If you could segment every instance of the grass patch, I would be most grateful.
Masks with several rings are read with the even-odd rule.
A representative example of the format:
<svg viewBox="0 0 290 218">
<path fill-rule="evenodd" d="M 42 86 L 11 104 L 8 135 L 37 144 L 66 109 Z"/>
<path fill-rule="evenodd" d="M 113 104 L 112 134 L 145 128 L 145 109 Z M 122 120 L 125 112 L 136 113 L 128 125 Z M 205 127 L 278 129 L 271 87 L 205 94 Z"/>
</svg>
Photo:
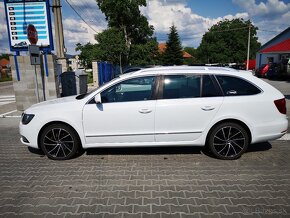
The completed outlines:
<svg viewBox="0 0 290 218">
<path fill-rule="evenodd" d="M 86 71 L 86 72 L 88 75 L 88 84 L 94 83 L 93 82 L 93 72 L 91 71 Z"/>
<path fill-rule="evenodd" d="M 12 77 L 1 77 L 0 80 L 0 82 L 3 82 L 12 81 Z"/>
</svg>

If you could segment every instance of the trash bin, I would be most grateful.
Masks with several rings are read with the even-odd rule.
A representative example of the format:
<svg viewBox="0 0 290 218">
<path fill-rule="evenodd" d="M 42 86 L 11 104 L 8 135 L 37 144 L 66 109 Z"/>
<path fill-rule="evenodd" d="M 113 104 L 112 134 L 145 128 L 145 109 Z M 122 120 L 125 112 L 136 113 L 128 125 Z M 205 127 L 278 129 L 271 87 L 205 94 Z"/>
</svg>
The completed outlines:
<svg viewBox="0 0 290 218">
<path fill-rule="evenodd" d="M 87 83 L 88 75 L 82 70 L 76 70 L 75 74 L 76 76 L 76 80 L 77 94 L 83 94 L 87 93 L 88 89 Z"/>
<path fill-rule="evenodd" d="M 71 72 L 73 71 L 69 72 L 65 72 L 60 75 L 61 79 L 62 90 L 61 97 L 63 97 L 75 95 L 77 94 L 76 81 L 75 72 Z"/>
</svg>

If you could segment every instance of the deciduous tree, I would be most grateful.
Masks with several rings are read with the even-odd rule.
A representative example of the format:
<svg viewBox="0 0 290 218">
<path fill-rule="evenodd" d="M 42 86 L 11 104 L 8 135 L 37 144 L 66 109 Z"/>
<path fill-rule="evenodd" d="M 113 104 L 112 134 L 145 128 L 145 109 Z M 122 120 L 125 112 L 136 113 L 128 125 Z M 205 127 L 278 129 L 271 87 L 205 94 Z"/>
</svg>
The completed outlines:
<svg viewBox="0 0 290 218">
<path fill-rule="evenodd" d="M 250 20 L 246 21 L 242 19 L 234 19 L 232 20 L 224 20 L 219 22 L 211 27 L 208 32 L 205 33 L 202 39 L 202 41 L 198 49 L 198 56 L 201 61 L 205 63 L 234 63 L 232 62 L 240 63 L 246 60 L 247 56 L 247 51 L 248 37 L 249 25 L 251 30 L 250 41 L 250 58 L 254 58 L 257 51 L 260 47 L 257 36 L 256 36 L 258 28 L 253 25 Z"/>
</svg>

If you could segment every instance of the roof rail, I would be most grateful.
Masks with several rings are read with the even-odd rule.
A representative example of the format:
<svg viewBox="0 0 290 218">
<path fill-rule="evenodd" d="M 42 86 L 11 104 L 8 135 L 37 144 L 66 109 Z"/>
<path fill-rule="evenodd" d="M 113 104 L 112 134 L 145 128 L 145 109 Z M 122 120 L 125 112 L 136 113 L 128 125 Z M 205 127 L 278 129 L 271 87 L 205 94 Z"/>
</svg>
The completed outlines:
<svg viewBox="0 0 290 218">
<path fill-rule="evenodd" d="M 185 70 L 208 71 L 213 70 L 213 71 L 217 70 L 230 71 L 237 71 L 237 70 L 232 68 L 226 67 L 207 66 L 163 66 L 161 67 L 155 67 L 143 69 L 139 71 L 132 72 L 132 73 L 143 72 L 147 72 L 154 71 L 159 70 L 157 71 L 172 70 Z"/>
</svg>

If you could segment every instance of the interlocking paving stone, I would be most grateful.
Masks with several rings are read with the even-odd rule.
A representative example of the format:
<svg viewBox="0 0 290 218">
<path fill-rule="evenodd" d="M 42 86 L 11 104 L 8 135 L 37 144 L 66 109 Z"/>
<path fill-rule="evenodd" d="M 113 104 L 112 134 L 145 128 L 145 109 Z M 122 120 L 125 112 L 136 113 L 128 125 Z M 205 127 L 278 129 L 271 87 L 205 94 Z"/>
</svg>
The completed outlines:
<svg viewBox="0 0 290 218">
<path fill-rule="evenodd" d="M 290 160 L 288 156 L 290 149 L 289 142 L 283 141 L 275 141 L 268 143 L 256 144 L 257 148 L 244 154 L 239 160 L 231 161 L 225 161 L 214 159 L 202 154 L 195 148 L 139 148 L 112 149 L 96 149 L 92 154 L 88 152 L 75 159 L 64 161 L 51 161 L 44 156 L 29 152 L 26 147 L 20 144 L 17 126 L 19 121 L 6 118 L 0 121 L 0 217 L 103 217 L 138 217 L 142 218 L 153 217 L 248 217 L 290 217 Z"/>
</svg>

